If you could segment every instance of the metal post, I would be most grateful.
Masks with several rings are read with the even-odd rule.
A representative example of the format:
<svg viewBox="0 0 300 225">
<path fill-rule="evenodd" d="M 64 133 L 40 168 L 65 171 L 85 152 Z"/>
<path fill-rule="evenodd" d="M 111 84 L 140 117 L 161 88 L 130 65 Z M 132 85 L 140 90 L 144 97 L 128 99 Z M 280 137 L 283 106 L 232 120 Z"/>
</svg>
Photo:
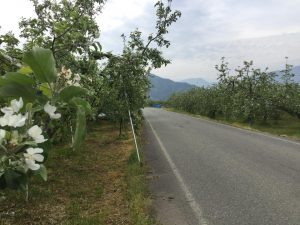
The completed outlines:
<svg viewBox="0 0 300 225">
<path fill-rule="evenodd" d="M 128 109 L 128 112 L 131 125 L 133 135 L 135 143 L 137 155 L 139 163 L 141 163 L 139 151 L 137 142 L 134 128 L 131 115 L 130 109 Z"/>
<path fill-rule="evenodd" d="M 124 90 L 124 94 L 126 99 L 125 100 L 127 104 L 128 108 L 128 113 L 131 125 L 133 135 L 136 149 L 136 151 L 138 159 L 140 165 L 142 165 L 140 157 L 139 150 L 137 142 L 134 128 L 133 124 L 132 119 L 130 108 L 130 106 L 127 94 L 125 85 L 124 84 L 124 78 L 122 73 L 122 78 Z"/>
</svg>

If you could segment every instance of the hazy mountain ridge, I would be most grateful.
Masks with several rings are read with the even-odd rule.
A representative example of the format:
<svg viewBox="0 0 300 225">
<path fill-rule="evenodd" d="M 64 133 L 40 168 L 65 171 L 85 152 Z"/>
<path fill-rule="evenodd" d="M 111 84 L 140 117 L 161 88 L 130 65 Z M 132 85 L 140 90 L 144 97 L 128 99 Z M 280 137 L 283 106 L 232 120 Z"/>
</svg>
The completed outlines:
<svg viewBox="0 0 300 225">
<path fill-rule="evenodd" d="M 188 78 L 190 79 L 185 79 L 180 82 L 182 82 L 186 83 L 200 87 L 207 87 L 211 85 L 211 83 L 202 78 Z"/>
<path fill-rule="evenodd" d="M 209 87 L 209 86 L 214 84 L 213 82 L 209 82 L 202 78 L 191 78 L 185 79 L 179 82 L 157 76 L 151 73 L 150 77 L 150 81 L 152 86 L 149 92 L 149 96 L 151 100 L 160 101 L 164 101 L 168 99 L 171 95 L 178 92 L 182 92 L 198 87 Z M 298 83 L 300 83 L 300 66 L 294 66 L 292 69 L 292 73 L 295 74 L 294 81 Z M 273 71 L 278 75 L 276 79 L 276 80 L 280 81 L 281 74 L 279 70 L 277 71 Z"/>
<path fill-rule="evenodd" d="M 151 74 L 150 77 L 150 81 L 152 86 L 149 93 L 149 96 L 151 100 L 160 101 L 164 101 L 168 99 L 173 93 L 186 91 L 196 87 L 195 85 L 191 85 L 187 83 L 181 82 L 177 82 Z"/>
<path fill-rule="evenodd" d="M 293 67 L 291 72 L 295 75 L 293 79 L 295 82 L 300 83 L 300 66 L 295 66 Z M 277 76 L 276 80 L 280 81 L 281 73 L 280 71 L 275 71 L 275 73 L 276 73 L 278 77 Z"/>
</svg>

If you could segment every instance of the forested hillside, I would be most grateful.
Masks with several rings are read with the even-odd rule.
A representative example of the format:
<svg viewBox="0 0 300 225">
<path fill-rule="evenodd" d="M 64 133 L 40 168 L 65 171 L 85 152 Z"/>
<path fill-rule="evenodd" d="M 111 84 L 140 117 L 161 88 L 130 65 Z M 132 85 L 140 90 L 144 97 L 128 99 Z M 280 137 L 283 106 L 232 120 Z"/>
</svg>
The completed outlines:
<svg viewBox="0 0 300 225">
<path fill-rule="evenodd" d="M 150 100 L 159 101 L 164 101 L 168 99 L 172 94 L 186 91 L 196 87 L 196 86 L 188 84 L 189 83 L 180 82 L 176 82 L 169 79 L 165 79 L 155 75 L 151 74 L 149 79 L 150 79 L 151 86 L 150 90 L 149 95 Z"/>
</svg>

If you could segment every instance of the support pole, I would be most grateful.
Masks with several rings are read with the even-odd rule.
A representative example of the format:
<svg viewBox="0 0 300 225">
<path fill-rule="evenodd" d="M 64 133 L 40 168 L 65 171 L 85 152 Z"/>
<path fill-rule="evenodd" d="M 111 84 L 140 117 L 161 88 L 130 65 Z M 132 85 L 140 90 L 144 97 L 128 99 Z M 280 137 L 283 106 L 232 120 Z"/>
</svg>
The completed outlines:
<svg viewBox="0 0 300 225">
<path fill-rule="evenodd" d="M 133 135 L 136 149 L 138 160 L 141 165 L 141 162 L 140 157 L 139 150 L 137 142 L 134 128 L 132 120 L 131 113 L 130 109 L 128 109 L 128 112 L 131 125 Z"/>
</svg>

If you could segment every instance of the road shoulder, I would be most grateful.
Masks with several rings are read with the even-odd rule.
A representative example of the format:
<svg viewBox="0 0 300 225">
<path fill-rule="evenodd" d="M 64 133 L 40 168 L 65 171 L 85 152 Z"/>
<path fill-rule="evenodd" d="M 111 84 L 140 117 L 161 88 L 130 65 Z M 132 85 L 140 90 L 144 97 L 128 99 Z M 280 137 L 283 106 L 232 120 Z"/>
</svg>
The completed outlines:
<svg viewBox="0 0 300 225">
<path fill-rule="evenodd" d="M 144 121 L 144 128 L 143 132 L 145 161 L 148 168 L 148 183 L 149 189 L 151 193 L 153 201 L 153 209 L 156 216 L 159 221 L 164 225 L 190 225 L 197 224 L 197 221 L 193 213 L 177 180 L 173 172 L 161 150 L 159 145 L 155 137 L 152 132 L 150 127 L 147 121 Z"/>
</svg>

